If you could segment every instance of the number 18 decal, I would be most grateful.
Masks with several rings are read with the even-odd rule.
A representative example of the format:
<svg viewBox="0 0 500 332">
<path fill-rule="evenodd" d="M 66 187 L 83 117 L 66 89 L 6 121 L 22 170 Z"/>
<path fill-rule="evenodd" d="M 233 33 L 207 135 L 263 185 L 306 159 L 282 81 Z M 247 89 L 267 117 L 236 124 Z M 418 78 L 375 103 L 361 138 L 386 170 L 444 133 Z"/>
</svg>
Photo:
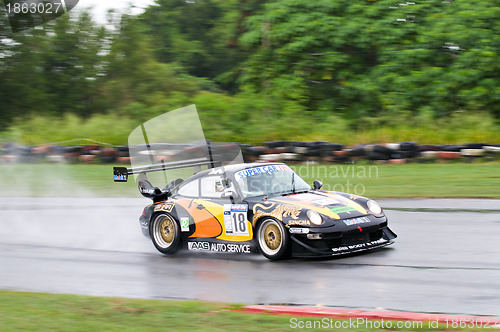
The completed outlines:
<svg viewBox="0 0 500 332">
<path fill-rule="evenodd" d="M 243 204 L 224 204 L 224 221 L 226 234 L 231 235 L 249 236 L 249 232 L 247 218 L 247 205 Z"/>
</svg>

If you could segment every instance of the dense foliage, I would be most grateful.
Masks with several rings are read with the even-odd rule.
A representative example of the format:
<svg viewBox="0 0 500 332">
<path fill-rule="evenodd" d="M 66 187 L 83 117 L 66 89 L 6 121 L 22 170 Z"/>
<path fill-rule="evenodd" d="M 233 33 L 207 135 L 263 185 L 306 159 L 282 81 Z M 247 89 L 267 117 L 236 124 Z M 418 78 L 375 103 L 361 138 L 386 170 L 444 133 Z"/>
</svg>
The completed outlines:
<svg viewBox="0 0 500 332">
<path fill-rule="evenodd" d="M 4 8 L 0 7 L 0 131 L 8 132 L 4 137 L 25 131 L 24 123 L 40 123 L 40 118 L 58 119 L 59 126 L 76 121 L 70 114 L 86 119 L 98 117 L 98 123 L 122 121 L 132 128 L 152 116 L 193 103 L 198 106 L 209 139 L 252 141 L 271 139 L 343 139 L 339 132 L 367 130 L 373 132 L 398 130 L 403 133 L 419 127 L 432 133 L 450 122 L 460 124 L 461 117 L 478 126 L 477 132 L 495 133 L 500 115 L 500 27 L 496 22 L 500 14 L 498 2 L 487 0 L 418 0 L 414 2 L 387 0 L 350 1 L 346 0 L 157 0 L 141 15 L 110 15 L 108 26 L 97 24 L 85 10 L 66 15 L 41 27 L 14 34 L 10 32 Z"/>
</svg>

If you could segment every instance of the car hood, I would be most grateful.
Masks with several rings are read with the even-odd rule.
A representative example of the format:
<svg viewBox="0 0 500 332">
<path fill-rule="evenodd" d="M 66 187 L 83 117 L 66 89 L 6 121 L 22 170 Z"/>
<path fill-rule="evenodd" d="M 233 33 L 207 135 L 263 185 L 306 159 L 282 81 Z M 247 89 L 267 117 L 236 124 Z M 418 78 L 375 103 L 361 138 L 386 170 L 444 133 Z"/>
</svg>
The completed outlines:
<svg viewBox="0 0 500 332">
<path fill-rule="evenodd" d="M 356 218 L 370 213 L 366 207 L 355 201 L 358 196 L 351 195 L 352 199 L 339 194 L 320 191 L 311 192 L 294 194 L 269 198 L 267 201 L 282 204 L 292 205 L 300 208 L 313 210 L 321 214 L 334 219 Z"/>
</svg>

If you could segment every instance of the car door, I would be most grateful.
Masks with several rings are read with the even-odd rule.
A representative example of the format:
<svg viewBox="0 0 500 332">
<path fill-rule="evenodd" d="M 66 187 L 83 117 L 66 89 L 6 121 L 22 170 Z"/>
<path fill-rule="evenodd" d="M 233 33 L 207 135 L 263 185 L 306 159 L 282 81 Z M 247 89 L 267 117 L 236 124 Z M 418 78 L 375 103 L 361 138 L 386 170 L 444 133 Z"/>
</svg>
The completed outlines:
<svg viewBox="0 0 500 332">
<path fill-rule="evenodd" d="M 233 204 L 229 198 L 221 198 L 222 194 L 226 188 L 223 179 L 223 175 L 211 175 L 200 179 L 200 200 L 197 201 L 217 219 L 221 226 L 221 232 L 216 239 L 239 242 L 252 240 L 253 235 L 251 225 L 248 218 L 248 204 Z"/>
</svg>

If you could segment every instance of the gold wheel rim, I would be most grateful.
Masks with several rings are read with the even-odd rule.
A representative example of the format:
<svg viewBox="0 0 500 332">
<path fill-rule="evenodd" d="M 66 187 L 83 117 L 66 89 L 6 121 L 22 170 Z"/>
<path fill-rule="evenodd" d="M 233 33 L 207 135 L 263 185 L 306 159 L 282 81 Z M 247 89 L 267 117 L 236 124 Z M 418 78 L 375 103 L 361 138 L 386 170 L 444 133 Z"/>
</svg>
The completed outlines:
<svg viewBox="0 0 500 332">
<path fill-rule="evenodd" d="M 175 227 L 172 221 L 168 218 L 164 218 L 160 223 L 160 235 L 163 241 L 167 244 L 171 244 L 173 241 L 175 234 Z"/>
<path fill-rule="evenodd" d="M 266 245 L 269 249 L 274 251 L 275 250 L 279 249 L 281 245 L 281 233 L 279 228 L 275 224 L 271 224 L 266 226 L 264 233 L 264 240 Z"/>
</svg>

